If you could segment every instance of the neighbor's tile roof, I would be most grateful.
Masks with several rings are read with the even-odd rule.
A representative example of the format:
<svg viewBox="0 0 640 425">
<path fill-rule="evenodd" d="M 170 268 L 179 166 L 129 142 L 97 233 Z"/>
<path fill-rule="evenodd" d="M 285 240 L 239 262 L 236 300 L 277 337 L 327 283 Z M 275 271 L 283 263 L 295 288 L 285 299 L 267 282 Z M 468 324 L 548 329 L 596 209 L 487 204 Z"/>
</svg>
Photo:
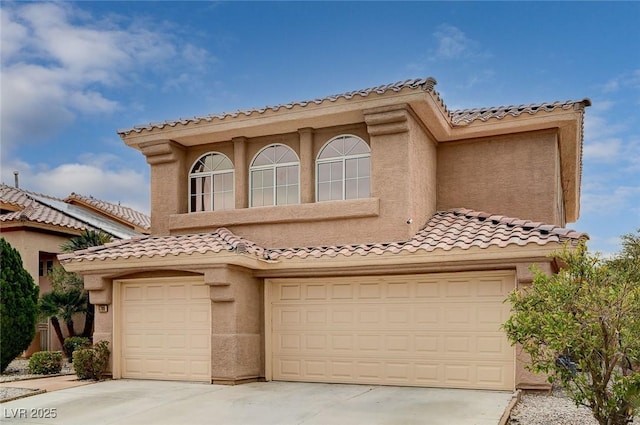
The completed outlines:
<svg viewBox="0 0 640 425">
<path fill-rule="evenodd" d="M 187 235 L 135 238 L 60 256 L 59 259 L 64 262 L 72 261 L 116 259 L 133 257 L 137 258 L 185 254 L 227 251 L 243 252 L 267 259 L 314 258 L 343 256 L 392 254 L 407 252 L 461 249 L 518 246 L 531 244 L 544 245 L 551 243 L 577 242 L 588 235 L 555 226 L 464 209 L 456 209 L 436 213 L 423 228 L 410 240 L 402 242 L 362 244 L 298 248 L 266 249 L 235 235 L 227 229 L 221 228 L 212 233 Z"/>
<path fill-rule="evenodd" d="M 89 197 L 74 193 L 73 193 L 64 200 L 68 203 L 76 200 L 85 203 L 134 225 L 146 229 L 150 229 L 151 223 L 149 216 L 131 208 L 97 199 L 90 196 Z"/>
<path fill-rule="evenodd" d="M 0 215 L 0 223 L 12 223 L 29 222 L 76 230 L 102 230 L 116 237 L 130 237 L 139 233 L 103 214 L 99 214 L 85 207 L 73 205 L 66 201 L 52 196 L 29 191 L 0 183 L 0 201 L 6 204 L 14 206 L 18 211 L 11 211 Z M 93 200 L 104 209 L 109 205 L 122 208 L 115 211 L 121 214 L 129 214 L 134 218 L 141 221 L 144 215 L 128 208 L 118 206 L 97 200 Z M 110 213 L 117 215 L 114 211 Z"/>
<path fill-rule="evenodd" d="M 25 221 L 62 227 L 77 230 L 98 230 L 93 227 L 77 219 L 64 214 L 53 208 L 38 201 L 29 195 L 33 195 L 61 202 L 62 200 L 50 196 L 27 191 L 9 186 L 4 184 L 0 184 L 0 201 L 22 208 L 18 211 L 0 214 L 0 221 L 5 223 Z"/>
<path fill-rule="evenodd" d="M 103 246 L 95 247 L 67 254 L 60 255 L 59 259 L 64 262 L 72 260 L 101 260 L 108 259 L 152 257 L 185 254 L 231 251 L 252 254 L 262 258 L 265 250 L 254 243 L 236 235 L 224 228 L 220 228 L 211 233 L 163 236 L 158 237 L 142 236 L 126 240 L 121 240 L 109 243 Z"/>
<path fill-rule="evenodd" d="M 448 118 L 452 126 L 457 127 L 465 126 L 475 121 L 486 121 L 493 118 L 501 119 L 507 116 L 516 117 L 526 113 L 532 115 L 542 112 L 551 112 L 557 109 L 583 108 L 591 105 L 590 99 L 575 101 L 555 102 L 513 106 L 503 106 L 450 111 L 445 104 L 440 95 L 434 88 L 437 83 L 435 79 L 431 77 L 424 78 L 410 79 L 388 84 L 310 100 L 290 102 L 289 103 L 237 111 L 183 118 L 135 126 L 129 129 L 118 130 L 118 133 L 122 138 L 132 133 L 139 133 L 145 130 L 161 129 L 165 127 L 174 127 L 178 125 L 196 124 L 202 122 L 208 122 L 241 116 L 261 115 L 268 111 L 275 112 L 282 110 L 291 109 L 296 106 L 303 107 L 312 104 L 318 105 L 327 102 L 334 102 L 340 99 L 349 100 L 357 96 L 364 98 L 374 94 L 383 94 L 391 91 L 396 92 L 406 88 L 413 89 L 418 89 L 432 93 L 435 97 L 439 106 Z"/>
</svg>

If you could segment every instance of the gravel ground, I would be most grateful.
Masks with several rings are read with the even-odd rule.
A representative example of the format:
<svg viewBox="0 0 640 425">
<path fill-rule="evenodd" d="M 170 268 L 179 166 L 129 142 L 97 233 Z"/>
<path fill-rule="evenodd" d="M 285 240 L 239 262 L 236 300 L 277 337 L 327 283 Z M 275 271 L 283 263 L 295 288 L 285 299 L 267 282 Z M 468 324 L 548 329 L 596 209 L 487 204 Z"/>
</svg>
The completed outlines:
<svg viewBox="0 0 640 425">
<path fill-rule="evenodd" d="M 583 407 L 578 407 L 570 400 L 566 397 L 562 391 L 558 389 L 554 389 L 553 393 L 535 393 L 523 394 L 519 402 L 512 411 L 508 425 L 599 425 L 593 416 L 590 409 Z M 640 417 L 636 416 L 633 425 L 640 425 Z"/>
<path fill-rule="evenodd" d="M 10 363 L 5 372 L 0 375 L 0 382 L 9 382 L 29 379 L 46 377 L 48 375 L 38 375 L 29 373 L 28 368 L 29 360 L 23 359 L 15 359 Z M 5 387 L 0 387 L 0 401 L 1 401 L 28 394 L 34 392 L 34 390 L 28 389 Z M 64 359 L 61 374 L 73 374 L 72 365 Z"/>
</svg>

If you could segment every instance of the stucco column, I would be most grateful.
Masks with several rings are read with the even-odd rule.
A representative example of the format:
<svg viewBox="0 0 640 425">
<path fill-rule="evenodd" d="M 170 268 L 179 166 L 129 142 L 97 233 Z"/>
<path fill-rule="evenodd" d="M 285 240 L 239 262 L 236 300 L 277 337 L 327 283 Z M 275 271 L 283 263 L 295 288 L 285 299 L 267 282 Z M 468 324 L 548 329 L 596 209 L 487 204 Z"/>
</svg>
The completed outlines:
<svg viewBox="0 0 640 425">
<path fill-rule="evenodd" d="M 211 316 L 211 378 L 213 384 L 235 384 L 253 381 L 264 375 L 263 336 L 263 327 L 262 286 L 260 281 L 252 276 L 250 270 L 234 267 L 224 267 L 205 270 L 205 283 L 209 285 L 212 303 Z"/>
<path fill-rule="evenodd" d="M 113 297 L 113 284 L 112 280 L 101 275 L 84 275 L 83 277 L 85 290 L 89 291 L 90 303 L 96 305 L 94 320 L 93 342 L 96 343 L 100 341 L 108 341 L 109 345 L 109 349 L 112 353 L 114 349 L 113 326 L 113 307 L 112 303 Z M 113 373 L 113 362 L 114 356 L 111 355 L 109 361 L 108 372 Z M 105 308 L 99 308 L 102 304 Z"/>
<path fill-rule="evenodd" d="M 163 140 L 145 143 L 140 145 L 141 150 L 150 165 L 151 191 L 150 195 L 151 201 L 151 233 L 155 235 L 166 235 L 170 234 L 169 221 L 169 216 L 173 214 L 179 214 L 188 212 L 188 167 L 185 163 L 185 147 L 171 140 Z"/>
<path fill-rule="evenodd" d="M 235 209 L 248 208 L 248 167 L 246 155 L 246 137 L 237 137 L 232 139 L 234 147 L 234 157 L 235 193 Z"/>
<path fill-rule="evenodd" d="M 407 221 L 411 216 L 412 195 L 410 181 L 410 131 L 408 105 L 402 104 L 370 109 L 363 111 L 371 148 L 371 196 L 385 201 L 380 203 L 380 218 L 381 226 L 386 226 L 384 230 L 390 240 L 406 240 L 412 237 L 415 233 L 411 225 L 407 225 Z M 389 172 L 389 170 L 402 170 L 402 172 Z"/>
<path fill-rule="evenodd" d="M 315 200 L 315 189 L 314 178 L 315 162 L 313 154 L 313 128 L 302 128 L 298 130 L 300 141 L 300 199 L 301 203 L 313 203 Z"/>
</svg>

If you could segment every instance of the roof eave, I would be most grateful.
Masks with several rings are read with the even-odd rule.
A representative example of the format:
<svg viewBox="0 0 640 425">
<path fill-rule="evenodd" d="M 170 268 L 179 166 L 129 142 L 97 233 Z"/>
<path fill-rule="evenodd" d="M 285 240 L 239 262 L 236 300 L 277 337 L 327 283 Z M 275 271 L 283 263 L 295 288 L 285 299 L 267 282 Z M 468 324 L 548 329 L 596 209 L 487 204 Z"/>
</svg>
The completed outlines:
<svg viewBox="0 0 640 425">
<path fill-rule="evenodd" d="M 70 237 L 81 235 L 84 229 L 72 227 L 43 223 L 37 221 L 25 219 L 26 220 L 16 220 L 0 222 L 0 227 L 2 232 L 11 231 L 20 231 L 18 230 L 29 231 L 51 233 L 66 235 Z"/>
<path fill-rule="evenodd" d="M 301 258 L 284 258 L 273 260 L 264 260 L 252 254 L 239 254 L 227 251 L 157 256 L 150 257 L 144 256 L 113 259 L 65 260 L 65 255 L 59 256 L 63 266 L 68 271 L 83 274 L 99 274 L 112 275 L 125 272 L 130 274 L 140 271 L 167 270 L 192 270 L 196 268 L 209 268 L 216 265 L 234 265 L 254 270 L 258 276 L 271 277 L 310 273 L 320 273 L 329 274 L 351 270 L 370 273 L 378 270 L 382 272 L 392 270 L 396 272 L 423 271 L 450 266 L 454 268 L 462 266 L 480 268 L 527 262 L 552 261 L 549 254 L 563 247 L 563 243 L 549 242 L 544 245 L 530 243 L 523 246 L 491 247 L 486 248 L 472 247 L 468 249 L 453 248 L 449 250 L 440 249 L 432 251 L 419 250 L 411 252 L 373 254 L 365 255 L 344 255 Z"/>
<path fill-rule="evenodd" d="M 197 253 L 172 255 L 140 256 L 131 256 L 126 258 L 85 260 L 81 259 L 67 259 L 64 254 L 57 256 L 66 271 L 82 274 L 111 274 L 125 271 L 129 273 L 169 269 L 176 270 L 196 268 L 209 268 L 216 265 L 234 265 L 251 269 L 259 269 L 262 263 L 269 263 L 251 254 L 240 254 L 233 252 L 221 251 L 219 252 Z"/>
<path fill-rule="evenodd" d="M 163 140 L 172 140 L 184 146 L 190 146 L 231 140 L 236 137 L 254 137 L 295 132 L 302 128 L 317 128 L 362 123 L 364 122 L 363 110 L 405 103 L 412 104 L 427 103 L 427 92 L 420 88 L 404 88 L 398 92 L 372 93 L 367 96 L 348 99 L 341 98 L 334 101 L 326 100 L 318 104 L 295 105 L 289 109 L 269 110 L 261 113 L 255 112 L 248 115 L 228 116 L 223 119 L 214 118 L 209 121 L 203 120 L 197 123 L 190 122 L 186 124 L 177 123 L 172 126 L 167 124 L 162 128 L 143 129 L 138 132 L 120 133 L 121 137 L 128 146 L 140 150 L 140 145 L 144 143 Z"/>
</svg>

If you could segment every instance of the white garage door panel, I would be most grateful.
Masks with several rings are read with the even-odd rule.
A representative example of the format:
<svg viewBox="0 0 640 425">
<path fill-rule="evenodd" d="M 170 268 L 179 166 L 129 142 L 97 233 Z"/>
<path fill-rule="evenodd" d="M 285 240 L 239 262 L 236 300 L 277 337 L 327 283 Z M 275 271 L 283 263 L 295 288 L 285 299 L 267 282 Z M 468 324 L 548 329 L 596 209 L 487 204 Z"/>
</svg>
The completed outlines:
<svg viewBox="0 0 640 425">
<path fill-rule="evenodd" d="M 514 351 L 499 327 L 510 315 L 509 306 L 502 302 L 514 286 L 514 274 L 490 272 L 362 278 L 344 278 L 292 280 L 274 280 L 271 289 L 271 342 L 273 379 L 304 381 L 416 385 L 467 388 L 514 389 Z"/>
<path fill-rule="evenodd" d="M 158 379 L 200 381 L 210 381 L 210 305 L 209 288 L 200 282 L 159 279 L 155 280 L 127 281 L 121 284 L 121 325 L 122 329 L 121 342 L 121 374 L 123 378 Z"/>
</svg>

